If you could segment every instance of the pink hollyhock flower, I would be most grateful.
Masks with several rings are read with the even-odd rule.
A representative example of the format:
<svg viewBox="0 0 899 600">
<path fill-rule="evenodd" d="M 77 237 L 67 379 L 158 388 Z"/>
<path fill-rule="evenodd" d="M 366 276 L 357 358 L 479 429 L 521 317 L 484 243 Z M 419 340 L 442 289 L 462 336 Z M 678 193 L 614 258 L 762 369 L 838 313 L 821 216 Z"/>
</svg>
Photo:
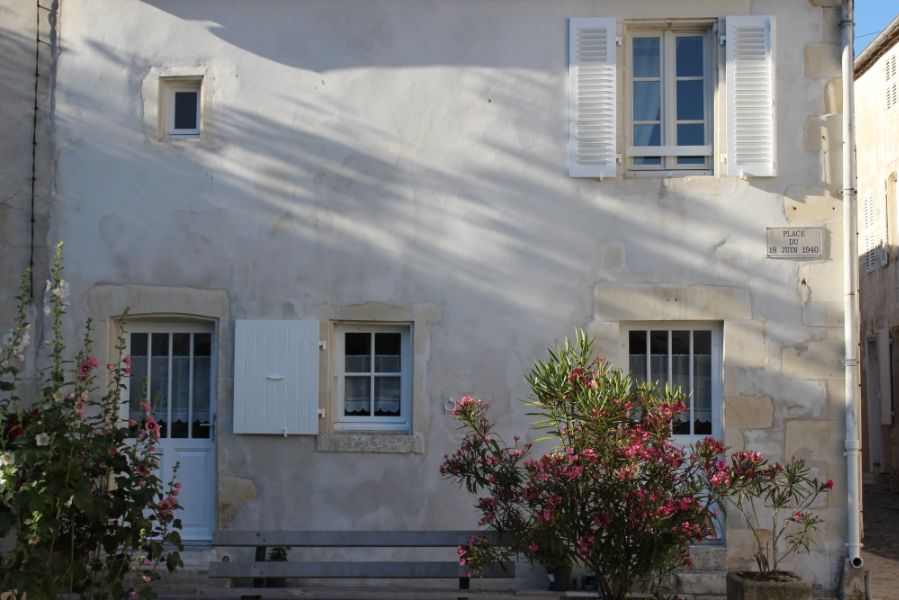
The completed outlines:
<svg viewBox="0 0 899 600">
<path fill-rule="evenodd" d="M 538 549 L 538 545 L 535 543 L 531 543 L 530 545 L 529 543 L 529 548 L 532 552 L 536 552 Z"/>
<path fill-rule="evenodd" d="M 76 401 L 74 405 L 74 409 L 78 414 L 81 419 L 84 419 L 85 413 L 84 415 L 85 407 L 85 406 L 83 402 L 79 400 L 80 401 Z"/>
<path fill-rule="evenodd" d="M 182 488 L 182 484 L 180 482 L 176 482 L 174 485 L 174 487 L 176 490 L 180 490 Z"/>
<path fill-rule="evenodd" d="M 128 424 L 128 425 L 130 428 L 134 428 L 138 426 L 138 421 L 134 419 L 129 419 Z"/>
<path fill-rule="evenodd" d="M 108 371 L 112 371 L 115 367 L 116 366 L 112 363 L 108 363 L 107 362 L 106 367 Z"/>
</svg>

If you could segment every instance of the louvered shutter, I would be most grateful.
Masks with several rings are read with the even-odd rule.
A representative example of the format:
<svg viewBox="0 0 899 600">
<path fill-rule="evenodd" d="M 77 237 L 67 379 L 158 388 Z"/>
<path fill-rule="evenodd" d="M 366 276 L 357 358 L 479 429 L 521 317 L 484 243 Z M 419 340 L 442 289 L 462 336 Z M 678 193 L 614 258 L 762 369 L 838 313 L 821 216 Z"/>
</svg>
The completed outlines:
<svg viewBox="0 0 899 600">
<path fill-rule="evenodd" d="M 880 422 L 884 425 L 892 425 L 892 380 L 890 342 L 890 332 L 889 328 L 883 328 L 878 331 L 877 343 L 878 353 L 878 367 L 881 391 L 880 398 Z"/>
<path fill-rule="evenodd" d="M 877 239 L 875 207 L 873 191 L 869 189 L 864 192 L 862 207 L 862 224 L 863 222 L 861 243 L 862 261 L 866 272 L 871 272 L 877 269 L 878 265 Z"/>
<path fill-rule="evenodd" d="M 319 321 L 283 320 L 237 320 L 235 330 L 234 415 L 234 434 L 318 434 L 318 395 Z"/>
<path fill-rule="evenodd" d="M 569 108 L 569 175 L 573 177 L 613 177 L 617 175 L 616 144 L 616 20 L 608 18 L 571 18 L 569 22 L 569 71 L 570 85 Z"/>
<path fill-rule="evenodd" d="M 727 162 L 726 171 L 728 176 L 776 176 L 776 146 L 774 70 L 774 18 L 770 16 L 729 16 L 726 20 L 727 150 Z"/>
</svg>

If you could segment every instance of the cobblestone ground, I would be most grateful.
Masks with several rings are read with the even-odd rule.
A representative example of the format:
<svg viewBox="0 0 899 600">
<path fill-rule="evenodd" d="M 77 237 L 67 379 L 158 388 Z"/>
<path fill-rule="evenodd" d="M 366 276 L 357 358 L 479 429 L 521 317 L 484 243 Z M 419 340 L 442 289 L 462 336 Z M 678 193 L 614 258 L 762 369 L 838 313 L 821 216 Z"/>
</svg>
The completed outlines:
<svg viewBox="0 0 899 600">
<path fill-rule="evenodd" d="M 872 595 L 874 600 L 899 600 L 899 494 L 889 492 L 888 486 L 871 485 L 864 487 L 863 493 L 864 513 L 864 525 L 863 556 L 865 563 L 865 568 L 871 572 L 872 582 Z"/>
</svg>

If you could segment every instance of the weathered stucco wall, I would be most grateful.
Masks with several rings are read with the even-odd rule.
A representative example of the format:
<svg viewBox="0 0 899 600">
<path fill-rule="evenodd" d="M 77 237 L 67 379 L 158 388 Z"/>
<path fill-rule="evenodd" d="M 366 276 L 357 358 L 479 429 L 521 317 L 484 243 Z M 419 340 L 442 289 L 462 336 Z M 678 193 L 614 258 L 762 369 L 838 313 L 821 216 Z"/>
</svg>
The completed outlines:
<svg viewBox="0 0 899 600">
<path fill-rule="evenodd" d="M 15 274 L 21 274 L 29 264 L 32 137 L 34 109 L 34 93 L 36 5 L 25 6 L 14 0 L 3 0 L 0 4 L 0 52 L 5 57 L 0 64 L 0 122 L 3 132 L 0 142 L 0 268 L 4 281 L 0 288 L 0 331 L 6 331 L 12 324 L 14 300 L 17 290 Z"/>
<path fill-rule="evenodd" d="M 41 3 L 21 0 L 0 0 L 0 88 L 0 245 L 0 333 L 11 327 L 15 314 L 15 301 L 22 275 L 32 265 L 36 282 L 46 279 L 48 218 L 53 174 L 54 147 L 51 132 L 53 75 L 56 49 L 56 1 Z M 35 285 L 34 298 L 40 301 L 42 289 Z M 33 346 L 26 353 L 30 365 L 33 357 Z"/>
<path fill-rule="evenodd" d="M 899 172 L 899 107 L 886 109 L 884 63 L 897 54 L 895 47 L 877 60 L 855 82 L 857 126 L 856 146 L 857 150 L 859 207 L 858 216 L 861 252 L 865 231 L 864 199 L 867 194 L 871 194 L 876 207 L 877 239 L 883 238 L 889 254 L 887 264 L 868 272 L 862 258 L 859 270 L 861 321 L 861 339 L 864 359 L 868 358 L 868 344 L 875 341 L 882 330 L 888 330 L 893 341 L 897 335 L 892 330 L 899 325 L 899 232 L 899 207 L 896 203 L 896 177 Z M 865 443 L 863 461 L 864 471 L 890 473 L 899 469 L 899 426 L 880 426 L 880 437 L 883 441 L 882 462 L 879 454 L 872 458 L 869 445 Z M 868 360 L 862 360 L 862 383 L 865 394 L 862 408 L 863 440 L 878 442 L 871 429 L 880 423 L 879 415 L 868 416 L 869 370 Z M 887 389 L 879 401 L 896 405 L 889 395 L 899 393 L 898 381 L 892 380 L 893 390 Z M 888 201 L 888 191 L 891 186 L 893 191 L 892 206 Z M 894 373 L 899 374 L 892 361 L 887 361 Z M 874 379 L 879 380 L 878 374 L 874 374 Z M 888 376 L 884 383 L 891 382 Z"/>
<path fill-rule="evenodd" d="M 429 336 L 416 342 L 415 359 L 426 360 L 414 416 L 419 441 L 389 453 L 342 452 L 338 441 L 231 435 L 230 345 L 220 348 L 218 471 L 219 526 L 241 528 L 456 528 L 475 525 L 472 499 L 438 476 L 438 463 L 461 439 L 443 403 L 471 391 L 490 402 L 505 434 L 526 429 L 524 375 L 548 345 L 584 326 L 596 334 L 599 352 L 620 357 L 620 322 L 666 319 L 715 321 L 724 325 L 724 426 L 728 445 L 760 449 L 777 460 L 795 452 L 838 485 L 823 508 L 826 524 L 813 555 L 793 563 L 819 585 L 832 588 L 842 554 L 845 523 L 842 390 L 839 189 L 838 9 L 805 0 L 651 1 L 498 1 L 197 2 L 68 0 L 57 94 L 58 179 L 50 241 L 64 240 L 75 321 L 87 316 L 94 286 L 142 285 L 224 291 L 232 319 L 249 318 L 327 318 L 353 306 L 383 307 L 422 318 Z M 712 18 L 749 13 L 777 15 L 778 177 L 743 180 L 727 177 L 575 179 L 567 177 L 567 17 L 583 16 Z M 180 69 L 204 73 L 204 131 L 200 142 L 159 141 L 155 126 L 158 75 Z M 773 260 L 765 258 L 765 227 L 824 226 L 828 233 L 825 260 Z M 746 532 L 733 522 L 728 531 L 728 562 L 734 567 L 751 558 Z M 722 133 L 723 91 L 718 90 L 715 135 Z M 173 293 L 170 311 L 179 312 L 179 293 Z"/>
</svg>

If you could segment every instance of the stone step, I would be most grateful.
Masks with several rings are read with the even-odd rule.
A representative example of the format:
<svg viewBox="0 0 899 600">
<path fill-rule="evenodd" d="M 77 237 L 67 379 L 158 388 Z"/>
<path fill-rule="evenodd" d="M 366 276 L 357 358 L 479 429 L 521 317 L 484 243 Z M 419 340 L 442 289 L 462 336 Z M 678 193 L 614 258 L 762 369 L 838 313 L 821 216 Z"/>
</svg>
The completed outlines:
<svg viewBox="0 0 899 600">
<path fill-rule="evenodd" d="M 726 547 L 722 545 L 695 545 L 690 547 L 690 557 L 693 564 L 693 569 L 700 570 L 726 570 Z"/>
<path fill-rule="evenodd" d="M 722 570 L 714 570 L 692 569 L 677 572 L 676 576 L 677 582 L 677 592 L 692 595 L 693 597 L 714 596 L 726 597 L 726 572 Z"/>
</svg>

